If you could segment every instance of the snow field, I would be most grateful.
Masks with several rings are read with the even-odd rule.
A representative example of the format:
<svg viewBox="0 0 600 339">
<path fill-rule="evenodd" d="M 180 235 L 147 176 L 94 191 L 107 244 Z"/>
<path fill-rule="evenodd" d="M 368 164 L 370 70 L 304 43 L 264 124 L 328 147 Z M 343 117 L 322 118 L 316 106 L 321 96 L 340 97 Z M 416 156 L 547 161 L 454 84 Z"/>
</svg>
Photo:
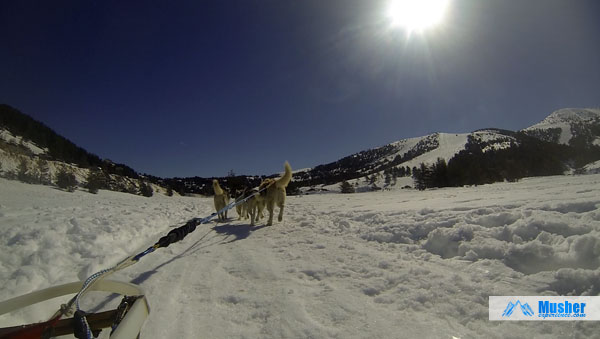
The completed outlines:
<svg viewBox="0 0 600 339">
<path fill-rule="evenodd" d="M 493 295 L 599 295 L 600 275 L 600 174 L 526 179 L 521 182 L 423 191 L 401 190 L 344 195 L 332 193 L 287 198 L 284 221 L 265 228 L 263 218 L 254 228 L 231 212 L 228 223 L 202 225 L 183 241 L 144 257 L 139 263 L 109 277 L 138 284 L 146 291 L 152 311 L 142 331 L 142 338 L 468 338 L 475 337 L 508 338 L 597 337 L 598 325 L 593 322 L 488 322 L 488 296 Z M 147 198 L 102 190 L 98 196 L 80 191 L 71 194 L 42 186 L 34 186 L 0 179 L 0 264 L 1 300 L 56 284 L 79 280 L 148 246 L 170 230 L 169 225 L 180 225 L 188 219 L 212 213 L 212 198 L 166 197 L 159 195 Z M 28 313 L 22 312 L 0 317 L 0 326 L 43 320 L 55 309 L 56 303 Z M 119 299 L 93 295 L 85 298 L 88 311 L 116 306 Z"/>
<path fill-rule="evenodd" d="M 186 220 L 196 215 L 208 213 L 208 207 L 199 206 L 191 200 L 171 200 L 159 194 L 152 200 L 132 195 L 101 190 L 97 196 L 80 190 L 70 194 L 52 187 L 25 184 L 0 179 L 0 259 L 0 279 L 3 287 L 0 291 L 1 300 L 62 283 L 81 280 L 102 269 L 110 267 L 122 259 L 140 249 L 168 230 L 169 225 Z M 26 321 L 35 321 L 40 319 L 29 319 Z"/>
</svg>

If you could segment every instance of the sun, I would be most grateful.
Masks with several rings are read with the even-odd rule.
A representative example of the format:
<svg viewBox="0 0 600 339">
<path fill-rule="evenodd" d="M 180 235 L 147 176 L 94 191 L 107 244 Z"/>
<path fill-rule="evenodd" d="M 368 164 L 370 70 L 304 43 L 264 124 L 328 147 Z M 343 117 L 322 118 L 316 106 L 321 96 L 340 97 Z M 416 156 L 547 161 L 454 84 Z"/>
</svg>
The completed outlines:
<svg viewBox="0 0 600 339">
<path fill-rule="evenodd" d="M 442 21 L 450 0 L 391 0 L 388 6 L 387 15 L 394 27 L 402 27 L 410 32 L 415 31 L 422 31 L 438 24 Z"/>
</svg>

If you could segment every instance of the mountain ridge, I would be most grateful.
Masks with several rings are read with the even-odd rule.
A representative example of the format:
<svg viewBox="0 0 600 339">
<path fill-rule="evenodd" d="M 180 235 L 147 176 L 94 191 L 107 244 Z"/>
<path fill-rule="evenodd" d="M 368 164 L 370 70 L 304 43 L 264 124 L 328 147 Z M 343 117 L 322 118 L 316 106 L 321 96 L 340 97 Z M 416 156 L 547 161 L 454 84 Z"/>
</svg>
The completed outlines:
<svg viewBox="0 0 600 339">
<path fill-rule="evenodd" d="M 446 164 L 459 155 L 480 154 L 493 153 L 521 146 L 525 143 L 531 144 L 533 138 L 549 143 L 553 143 L 586 149 L 594 149 L 600 147 L 600 109 L 590 108 L 563 108 L 552 113 L 540 122 L 516 132 L 497 128 L 485 128 L 467 133 L 448 133 L 438 132 L 419 137 L 401 139 L 382 146 L 361 151 L 344 157 L 332 162 L 294 172 L 290 191 L 295 193 L 300 187 L 329 186 L 345 181 L 365 178 L 373 187 L 390 186 L 387 176 L 400 177 L 411 177 L 414 170 L 422 164 L 433 166 L 442 159 Z M 0 141 L 5 149 L 9 143 L 11 148 L 29 147 L 29 151 L 25 151 L 26 155 L 76 164 L 79 168 L 100 168 L 110 174 L 123 176 L 135 179 L 144 178 L 159 186 L 165 186 L 182 193 L 212 194 L 210 182 L 215 178 L 192 177 L 188 178 L 162 178 L 149 175 L 141 175 L 126 165 L 113 163 L 107 159 L 102 159 L 80 148 L 41 123 L 7 105 L 0 105 L 0 127 L 12 133 L 0 132 Z M 267 175 L 253 176 L 242 175 L 216 178 L 222 180 L 226 186 L 233 190 L 243 186 L 255 186 Z M 598 160 L 593 155 L 588 163 Z"/>
<path fill-rule="evenodd" d="M 522 130 L 526 134 L 537 137 L 543 140 L 558 143 L 570 145 L 574 143 L 589 144 L 600 146 L 600 109 L 592 108 L 563 108 L 552 113 L 540 122 Z"/>
</svg>

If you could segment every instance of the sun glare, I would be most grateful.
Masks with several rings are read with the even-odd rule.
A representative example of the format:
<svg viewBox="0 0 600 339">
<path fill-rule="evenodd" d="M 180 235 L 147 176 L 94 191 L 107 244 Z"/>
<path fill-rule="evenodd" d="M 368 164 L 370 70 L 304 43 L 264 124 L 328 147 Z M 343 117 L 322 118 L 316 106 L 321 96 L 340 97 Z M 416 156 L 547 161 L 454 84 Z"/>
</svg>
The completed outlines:
<svg viewBox="0 0 600 339">
<path fill-rule="evenodd" d="M 450 0 L 392 0 L 389 4 L 387 15 L 391 21 L 393 27 L 402 27 L 410 32 L 415 31 L 421 31 L 437 24 L 440 23 L 444 16 Z"/>
</svg>

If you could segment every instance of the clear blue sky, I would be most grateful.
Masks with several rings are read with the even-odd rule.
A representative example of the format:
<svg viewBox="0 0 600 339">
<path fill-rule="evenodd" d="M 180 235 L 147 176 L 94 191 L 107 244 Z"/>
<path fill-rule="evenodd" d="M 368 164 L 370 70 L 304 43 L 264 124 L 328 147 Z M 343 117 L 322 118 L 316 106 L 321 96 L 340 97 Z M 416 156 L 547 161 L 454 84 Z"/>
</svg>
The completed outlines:
<svg viewBox="0 0 600 339">
<path fill-rule="evenodd" d="M 165 177 L 186 176 L 225 176 L 230 169 L 239 174 L 271 174 L 282 170 L 285 159 L 297 169 L 333 161 L 349 154 L 405 138 L 437 132 L 467 132 L 487 126 L 517 130 L 538 122 L 554 110 L 566 107 L 599 107 L 600 99 L 600 0 L 453 0 L 442 25 L 421 34 L 408 35 L 401 29 L 392 29 L 385 15 L 388 1 L 363 0 L 115 1 L 35 1 L 17 0 L 0 2 L 0 103 L 8 104 L 35 118 L 94 154 L 131 166 L 137 171 Z"/>
</svg>

